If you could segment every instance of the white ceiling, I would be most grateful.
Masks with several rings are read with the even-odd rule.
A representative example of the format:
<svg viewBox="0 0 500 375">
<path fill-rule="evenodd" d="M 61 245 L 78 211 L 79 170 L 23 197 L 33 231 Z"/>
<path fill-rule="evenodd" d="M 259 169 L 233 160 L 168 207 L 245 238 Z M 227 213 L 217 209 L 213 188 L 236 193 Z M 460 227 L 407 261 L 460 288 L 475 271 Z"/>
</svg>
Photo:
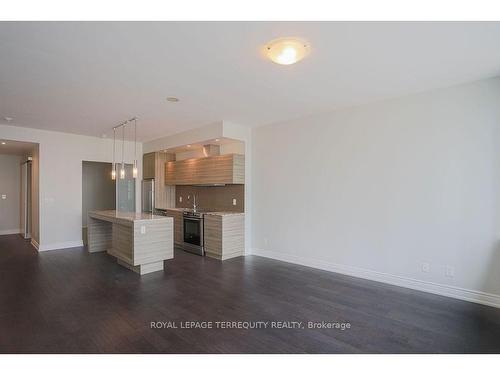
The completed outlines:
<svg viewBox="0 0 500 375">
<path fill-rule="evenodd" d="M 103 23 L 35 22 L 0 22 L 0 119 L 6 116 L 14 117 L 13 125 L 25 126 L 98 136 L 106 132 L 115 124 L 133 116 L 140 117 L 139 138 L 148 140 L 182 131 L 220 120 L 226 120 L 250 126 L 257 126 L 310 114 L 499 75 L 500 71 L 500 23 L 414 23 L 208 22 L 107 22 Z M 268 40 L 284 36 L 298 36 L 310 42 L 312 53 L 300 63 L 290 66 L 275 65 L 261 56 L 261 49 Z M 170 103 L 164 99 L 170 96 L 180 97 L 180 103 Z"/>
</svg>

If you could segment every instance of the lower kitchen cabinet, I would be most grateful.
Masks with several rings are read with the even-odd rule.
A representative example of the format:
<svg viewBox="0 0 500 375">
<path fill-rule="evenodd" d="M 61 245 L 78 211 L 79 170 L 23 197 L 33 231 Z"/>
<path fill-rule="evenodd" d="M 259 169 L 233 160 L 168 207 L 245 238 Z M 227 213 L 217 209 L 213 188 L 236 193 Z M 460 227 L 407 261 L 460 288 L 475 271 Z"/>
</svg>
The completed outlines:
<svg viewBox="0 0 500 375">
<path fill-rule="evenodd" d="M 183 243 L 183 212 L 179 210 L 172 210 L 168 209 L 164 212 L 166 212 L 166 216 L 173 217 L 174 221 L 174 243 L 180 245 Z"/>
<path fill-rule="evenodd" d="M 244 255 L 244 214 L 206 214 L 204 217 L 204 242 L 206 255 L 210 257 L 222 260 Z"/>
</svg>

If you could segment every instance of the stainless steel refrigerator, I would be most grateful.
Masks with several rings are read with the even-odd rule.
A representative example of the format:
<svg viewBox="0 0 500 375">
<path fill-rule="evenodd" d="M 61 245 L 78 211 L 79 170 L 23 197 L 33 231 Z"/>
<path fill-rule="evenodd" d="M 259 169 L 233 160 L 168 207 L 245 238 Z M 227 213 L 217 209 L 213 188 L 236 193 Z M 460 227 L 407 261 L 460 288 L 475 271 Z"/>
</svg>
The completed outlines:
<svg viewBox="0 0 500 375">
<path fill-rule="evenodd" d="M 144 212 L 153 213 L 154 209 L 155 202 L 154 201 L 154 179 L 146 179 L 142 181 L 142 211 Z"/>
</svg>

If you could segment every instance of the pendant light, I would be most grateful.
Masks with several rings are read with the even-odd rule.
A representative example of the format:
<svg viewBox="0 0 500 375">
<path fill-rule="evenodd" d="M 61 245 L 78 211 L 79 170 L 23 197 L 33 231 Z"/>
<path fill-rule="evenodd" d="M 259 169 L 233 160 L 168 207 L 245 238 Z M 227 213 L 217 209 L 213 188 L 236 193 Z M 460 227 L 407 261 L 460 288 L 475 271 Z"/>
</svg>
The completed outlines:
<svg viewBox="0 0 500 375">
<path fill-rule="evenodd" d="M 124 156 L 124 151 L 125 143 L 124 145 L 125 133 L 125 129 L 126 125 L 125 123 L 122 127 L 122 160 L 120 172 L 120 179 L 125 179 L 125 173 Z"/>
<path fill-rule="evenodd" d="M 133 178 L 137 178 L 138 171 L 137 168 L 137 118 L 134 118 L 134 157 L 133 174 Z"/>
<path fill-rule="evenodd" d="M 112 180 L 116 180 L 116 173 L 115 156 L 115 152 L 116 134 L 116 128 L 113 128 L 113 154 L 112 169 L 111 176 Z"/>
</svg>

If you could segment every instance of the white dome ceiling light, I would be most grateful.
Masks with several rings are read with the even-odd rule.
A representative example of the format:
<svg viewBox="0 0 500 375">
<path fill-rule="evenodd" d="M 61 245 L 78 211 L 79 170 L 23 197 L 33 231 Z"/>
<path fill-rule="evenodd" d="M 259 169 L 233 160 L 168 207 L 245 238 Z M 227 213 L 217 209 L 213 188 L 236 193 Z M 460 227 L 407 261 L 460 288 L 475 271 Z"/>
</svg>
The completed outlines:
<svg viewBox="0 0 500 375">
<path fill-rule="evenodd" d="M 280 38 L 270 41 L 266 46 L 266 54 L 269 59 L 274 62 L 281 65 L 291 65 L 301 60 L 309 54 L 310 50 L 309 44 L 303 40 L 295 38 Z"/>
</svg>

